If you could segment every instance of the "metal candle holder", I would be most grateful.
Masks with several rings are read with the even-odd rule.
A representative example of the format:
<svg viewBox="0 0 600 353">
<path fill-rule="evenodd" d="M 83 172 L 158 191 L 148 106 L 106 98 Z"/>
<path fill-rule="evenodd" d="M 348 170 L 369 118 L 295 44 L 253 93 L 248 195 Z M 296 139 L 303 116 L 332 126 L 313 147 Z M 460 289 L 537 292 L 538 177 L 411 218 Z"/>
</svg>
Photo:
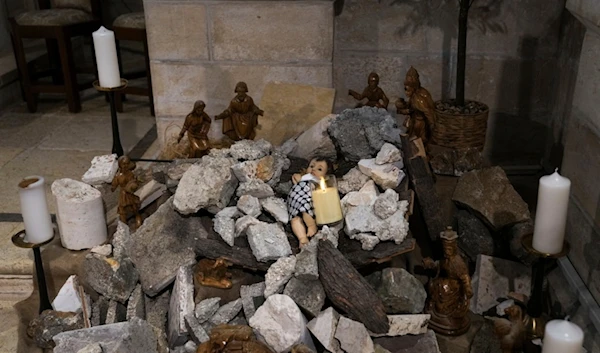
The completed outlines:
<svg viewBox="0 0 600 353">
<path fill-rule="evenodd" d="M 47 241 L 40 243 L 30 243 L 25 241 L 25 230 L 23 230 L 13 235 L 11 239 L 13 244 L 18 247 L 28 249 L 33 249 L 38 287 L 40 304 L 39 309 L 40 314 L 44 311 L 52 308 L 49 298 L 43 265 L 41 255 L 40 247 L 49 243 L 54 239 L 54 235 Z"/>
<path fill-rule="evenodd" d="M 124 90 L 127 86 L 129 82 L 125 79 L 121 78 L 121 85 L 117 87 L 105 87 L 101 86 L 98 80 L 94 81 L 93 84 L 94 88 L 100 92 L 105 92 L 108 94 L 109 98 L 111 112 L 111 116 L 112 130 L 113 140 L 112 153 L 115 153 L 119 157 L 124 154 L 123 148 L 121 144 L 118 124 L 117 115 L 116 105 L 115 100 L 115 92 Z"/>
</svg>

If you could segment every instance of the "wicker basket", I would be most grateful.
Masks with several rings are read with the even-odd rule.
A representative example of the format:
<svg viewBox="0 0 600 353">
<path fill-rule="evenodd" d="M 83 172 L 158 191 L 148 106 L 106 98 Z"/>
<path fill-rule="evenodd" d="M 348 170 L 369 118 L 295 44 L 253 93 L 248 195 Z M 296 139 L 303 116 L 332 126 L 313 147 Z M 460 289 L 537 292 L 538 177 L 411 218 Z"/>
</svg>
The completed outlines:
<svg viewBox="0 0 600 353">
<path fill-rule="evenodd" d="M 485 111 L 477 114 L 453 114 L 436 110 L 436 118 L 435 127 L 432 133 L 432 142 L 437 145 L 457 149 L 472 147 L 482 150 L 485 144 L 489 107 Z"/>
</svg>

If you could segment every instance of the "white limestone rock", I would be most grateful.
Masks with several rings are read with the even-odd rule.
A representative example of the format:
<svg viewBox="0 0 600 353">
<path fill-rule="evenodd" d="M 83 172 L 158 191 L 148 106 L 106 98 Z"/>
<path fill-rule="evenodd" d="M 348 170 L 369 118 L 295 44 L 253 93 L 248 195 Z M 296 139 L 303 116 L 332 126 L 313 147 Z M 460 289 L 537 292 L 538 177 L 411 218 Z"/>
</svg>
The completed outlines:
<svg viewBox="0 0 600 353">
<path fill-rule="evenodd" d="M 302 158 L 310 161 L 312 159 L 317 156 L 324 158 L 336 159 L 337 153 L 335 146 L 329 135 L 327 130 L 331 124 L 331 121 L 337 117 L 337 114 L 329 114 L 304 132 L 296 139 L 298 146 L 290 155 L 297 158 Z"/>
<path fill-rule="evenodd" d="M 415 335 L 423 334 L 427 333 L 429 322 L 431 315 L 427 314 L 416 314 L 414 315 L 388 315 L 388 318 L 390 326 L 388 333 L 384 334 L 376 334 L 371 332 L 370 335 L 374 337 L 392 336 Z"/>
<path fill-rule="evenodd" d="M 389 143 L 385 143 L 380 150 L 377 155 L 375 161 L 377 165 L 382 165 L 402 161 L 402 155 L 400 150 L 395 146 Z"/>
<path fill-rule="evenodd" d="M 52 306 L 54 310 L 64 312 L 82 312 L 84 305 L 87 312 L 91 314 L 91 303 L 90 296 L 84 293 L 84 298 L 81 297 L 79 289 L 79 281 L 77 275 L 71 275 L 66 281 L 53 301 Z"/>
<path fill-rule="evenodd" d="M 261 223 L 261 221 L 260 221 L 254 217 L 247 215 L 245 215 L 235 221 L 235 237 L 237 237 L 241 236 L 246 233 L 247 229 L 252 225 L 256 225 Z"/>
<path fill-rule="evenodd" d="M 204 323 L 214 316 L 218 309 L 219 309 L 220 305 L 221 297 L 213 297 L 215 298 L 210 298 L 203 300 L 196 305 L 194 312 L 197 319 L 200 324 Z"/>
<path fill-rule="evenodd" d="M 337 229 L 335 227 L 323 226 L 321 230 L 312 238 L 310 242 L 314 242 L 316 243 L 321 240 L 326 240 L 330 241 L 335 248 L 337 248 L 339 243 L 339 232 L 341 229 L 341 227 Z"/>
<path fill-rule="evenodd" d="M 397 244 L 402 243 L 408 234 L 408 222 L 404 216 L 408 208 L 408 202 L 404 200 L 399 202 L 397 211 L 391 216 L 384 220 L 377 217 L 373 211 L 373 207 L 365 205 L 353 206 L 347 207 L 345 218 L 345 232 L 353 239 L 355 234 L 364 233 L 374 233 L 378 237 L 380 241 L 385 241 L 392 240 Z"/>
<path fill-rule="evenodd" d="M 339 341 L 335 337 L 336 332 L 340 315 L 331 307 L 322 312 L 307 324 L 308 329 L 319 341 L 327 351 L 334 353 L 344 353 L 341 349 Z"/>
<path fill-rule="evenodd" d="M 379 194 L 379 192 L 375 184 L 372 180 L 368 180 L 359 191 L 352 191 L 347 194 L 340 200 L 344 214 L 349 206 L 359 206 L 364 205 L 369 206 L 373 205 L 377 198 Z"/>
<path fill-rule="evenodd" d="M 361 246 L 363 250 L 369 251 L 373 250 L 376 245 L 380 242 L 380 239 L 376 236 L 365 233 L 360 233 L 356 235 L 353 238 L 361 242 Z"/>
<path fill-rule="evenodd" d="M 294 345 L 299 344 L 304 344 L 313 350 L 316 350 L 314 344 L 306 327 L 307 321 L 301 311 L 291 298 L 285 295 L 276 294 L 269 297 L 265 302 L 256 312 L 249 321 L 249 325 L 264 339 L 266 343 L 278 353 L 289 352 Z"/>
<path fill-rule="evenodd" d="M 342 194 L 346 194 L 353 191 L 358 191 L 370 180 L 369 176 L 368 176 L 363 173 L 356 167 L 354 167 L 347 173 L 338 181 L 338 191 Z"/>
<path fill-rule="evenodd" d="M 220 235 L 223 240 L 230 246 L 234 246 L 235 230 L 235 218 L 236 218 L 242 215 L 239 211 L 237 207 L 227 207 L 217 213 L 213 221 L 214 225 L 214 229 L 216 233 Z"/>
<path fill-rule="evenodd" d="M 399 195 L 392 189 L 388 189 L 382 194 L 378 196 L 373 205 L 374 213 L 381 219 L 386 219 L 393 215 L 398 209 L 398 205 Z"/>
<path fill-rule="evenodd" d="M 384 189 L 393 189 L 397 187 L 405 176 L 405 173 L 397 166 L 393 164 L 377 165 L 374 158 L 372 159 L 364 159 L 359 161 L 358 166 L 361 172 L 372 178 L 375 182 L 378 185 Z"/>
<path fill-rule="evenodd" d="M 275 197 L 271 197 L 260 200 L 261 205 L 264 210 L 279 222 L 286 225 L 289 221 L 289 215 L 286 203 L 283 199 Z"/>
<path fill-rule="evenodd" d="M 168 316 L 168 341 L 171 348 L 187 343 L 187 328 L 185 322 L 186 315 L 194 314 L 194 290 L 192 266 L 182 266 L 178 270 L 170 301 Z"/>
<path fill-rule="evenodd" d="M 271 224 L 260 222 L 260 223 L 249 226 L 246 232 L 249 244 L 253 253 L 253 254 L 258 261 L 265 262 L 278 259 L 292 254 L 291 247 L 288 241 L 286 233 L 279 224 Z"/>
<path fill-rule="evenodd" d="M 237 205 L 238 209 L 245 214 L 256 218 L 256 217 L 260 216 L 261 212 L 261 204 L 257 198 L 249 195 L 244 195 L 239 198 Z"/>
<path fill-rule="evenodd" d="M 340 343 L 341 348 L 347 353 L 357 353 L 374 352 L 374 346 L 371 338 L 364 324 L 341 316 L 338 322 L 335 337 Z"/>
<path fill-rule="evenodd" d="M 109 257 L 112 253 L 112 245 L 110 244 L 103 244 L 105 245 L 101 245 L 93 247 L 90 251 L 92 253 L 100 254 L 101 255 Z"/>
<path fill-rule="evenodd" d="M 256 160 L 261 158 L 269 154 L 272 148 L 272 144 L 263 139 L 253 141 L 255 140 L 242 140 L 237 142 L 229 148 L 229 152 L 232 157 L 238 160 Z"/>
<path fill-rule="evenodd" d="M 270 266 L 265 276 L 265 286 L 264 297 L 267 298 L 275 294 L 282 292 L 286 284 L 291 278 L 293 276 L 296 264 L 296 256 L 290 256 L 288 257 L 282 257 Z"/>
<path fill-rule="evenodd" d="M 193 164 L 194 163 L 182 163 L 171 166 L 167 171 L 167 175 L 170 179 L 175 180 L 177 181 L 181 179 L 183 175 Z"/>
<path fill-rule="evenodd" d="M 240 197 L 244 195 L 248 195 L 253 196 L 259 199 L 261 199 L 274 196 L 274 192 L 271 186 L 258 179 L 253 179 L 249 181 L 240 184 L 237 190 L 237 196 Z"/>
<path fill-rule="evenodd" d="M 82 177 L 82 182 L 92 185 L 99 185 L 103 183 L 111 183 L 113 179 L 117 172 L 118 168 L 117 155 L 115 154 L 108 155 L 96 156 L 91 160 L 91 166 L 85 173 Z"/>
</svg>

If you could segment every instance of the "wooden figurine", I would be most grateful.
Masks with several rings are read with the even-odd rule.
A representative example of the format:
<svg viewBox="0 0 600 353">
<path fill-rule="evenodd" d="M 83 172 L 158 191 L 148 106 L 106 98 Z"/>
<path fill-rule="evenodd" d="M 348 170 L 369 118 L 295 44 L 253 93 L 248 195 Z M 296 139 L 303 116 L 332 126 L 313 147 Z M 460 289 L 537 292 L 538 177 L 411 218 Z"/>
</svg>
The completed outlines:
<svg viewBox="0 0 600 353">
<path fill-rule="evenodd" d="M 429 281 L 428 288 L 429 296 L 425 309 L 425 313 L 431 314 L 430 327 L 437 333 L 449 335 L 459 335 L 464 333 L 470 328 L 469 309 L 469 303 L 473 293 L 467 265 L 458 252 L 457 241 L 457 234 L 449 226 L 440 236 L 443 246 L 444 260 L 434 262 L 431 258 L 424 258 L 423 263 L 425 268 L 436 270 L 436 276 Z"/>
<path fill-rule="evenodd" d="M 189 151 L 188 158 L 199 158 L 207 154 L 210 149 L 210 144 L 208 138 L 208 133 L 210 129 L 211 121 L 210 117 L 204 111 L 206 105 L 203 101 L 199 100 L 195 102 L 193 110 L 186 116 L 185 121 L 177 141 L 179 143 L 187 131 L 189 144 Z"/>
<path fill-rule="evenodd" d="M 228 289 L 232 287 L 232 283 L 231 279 L 232 275 L 227 269 L 229 265 L 224 259 L 220 258 L 216 260 L 206 259 L 201 259 L 196 267 L 196 271 L 195 274 L 197 282 L 202 285 L 212 287 L 224 289 Z"/>
<path fill-rule="evenodd" d="M 496 335 L 500 340 L 502 351 L 504 353 L 508 353 L 519 352 L 523 349 L 523 345 L 525 340 L 525 327 L 523 321 L 523 315 L 521 307 L 517 305 L 512 305 L 504 311 L 508 315 L 508 319 L 500 318 L 494 320 L 494 331 Z"/>
<path fill-rule="evenodd" d="M 253 331 L 249 326 L 235 325 L 220 325 L 212 328 L 209 341 L 203 343 L 198 346 L 196 353 L 274 353 L 271 349 L 263 343 L 257 341 Z"/>
<path fill-rule="evenodd" d="M 379 77 L 377 73 L 373 72 L 368 75 L 368 85 L 361 94 L 353 90 L 349 90 L 349 95 L 353 96 L 359 102 L 356 107 L 361 107 L 365 105 L 372 107 L 376 107 L 386 109 L 389 103 L 389 100 L 382 89 L 378 86 L 379 82 Z M 361 101 L 366 98 L 367 101 L 364 105 Z"/>
<path fill-rule="evenodd" d="M 135 215 L 136 221 L 136 227 L 139 228 L 142 223 L 142 218 L 140 212 L 141 200 L 135 193 L 139 186 L 139 183 L 133 172 L 136 166 L 136 164 L 130 160 L 129 156 L 121 156 L 118 160 L 118 165 L 119 167 L 117 173 L 113 179 L 111 185 L 111 191 L 115 191 L 118 187 L 120 190 L 118 201 L 118 212 L 121 222 L 127 223 L 127 217 L 131 214 Z"/>
<path fill-rule="evenodd" d="M 245 139 L 254 139 L 256 135 L 255 129 L 258 124 L 258 115 L 262 116 L 264 112 L 254 104 L 253 99 L 247 94 L 248 90 L 247 86 L 245 82 L 237 82 L 235 89 L 236 96 L 232 99 L 227 109 L 215 117 L 215 120 L 223 120 L 223 125 L 222 132 L 232 140 L 237 141 Z"/>
<path fill-rule="evenodd" d="M 407 116 L 403 124 L 407 129 L 407 134 L 412 138 L 421 138 L 426 148 L 431 138 L 432 132 L 435 127 L 435 121 L 436 119 L 434 102 L 429 91 L 421 86 L 417 70 L 412 67 L 408 70 L 404 83 L 405 91 L 408 102 L 400 97 L 395 103 L 398 114 L 402 114 Z"/>
</svg>

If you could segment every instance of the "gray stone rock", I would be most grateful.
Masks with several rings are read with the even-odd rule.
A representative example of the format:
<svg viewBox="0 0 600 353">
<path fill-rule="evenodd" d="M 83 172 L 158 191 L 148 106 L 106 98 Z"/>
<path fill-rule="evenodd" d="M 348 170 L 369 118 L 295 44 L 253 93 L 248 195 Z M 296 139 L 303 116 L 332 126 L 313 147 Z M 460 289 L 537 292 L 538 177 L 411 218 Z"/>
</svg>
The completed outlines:
<svg viewBox="0 0 600 353">
<path fill-rule="evenodd" d="M 193 264 L 196 260 L 195 245 L 199 238 L 206 239 L 208 235 L 199 217 L 184 217 L 174 211 L 172 198 L 159 207 L 157 211 L 145 220 L 143 224 L 132 236 L 130 257 L 139 273 L 143 291 L 150 296 L 156 296 L 174 280 L 179 267 Z"/>
<path fill-rule="evenodd" d="M 100 296 L 92 305 L 91 326 L 97 326 L 102 325 L 106 323 L 106 317 L 108 309 L 109 300 L 103 296 Z"/>
<path fill-rule="evenodd" d="M 102 347 L 97 343 L 92 343 L 94 344 L 91 344 L 76 352 L 79 353 L 103 353 Z"/>
<path fill-rule="evenodd" d="M 302 247 L 300 252 L 296 256 L 296 266 L 294 272 L 294 276 L 299 279 L 306 280 L 318 280 L 319 276 L 318 270 L 317 249 L 318 241 L 310 241 L 306 246 Z"/>
<path fill-rule="evenodd" d="M 192 163 L 186 162 L 188 163 L 182 163 L 171 165 L 167 171 L 167 173 L 168 177 L 173 180 L 180 180 L 183 176 L 186 171 L 194 164 Z"/>
<path fill-rule="evenodd" d="M 146 318 L 148 323 L 151 327 L 157 339 L 157 348 L 159 353 L 168 353 L 169 350 L 168 345 L 166 332 L 167 318 L 167 314 L 169 309 L 170 299 L 170 294 L 168 290 L 154 298 L 146 297 Z"/>
<path fill-rule="evenodd" d="M 347 353 L 355 353 L 374 352 L 374 346 L 371 338 L 365 326 L 361 323 L 342 316 L 338 322 L 335 337 L 340 343 L 341 348 Z"/>
<path fill-rule="evenodd" d="M 126 306 L 114 300 L 110 300 L 108 306 L 106 318 L 106 324 L 112 324 L 127 321 L 127 310 Z"/>
<path fill-rule="evenodd" d="M 296 304 L 302 309 L 309 314 L 308 317 L 316 317 L 320 312 L 325 302 L 326 296 L 323 286 L 319 280 L 303 280 L 293 277 L 292 277 L 286 286 L 283 293 L 293 299 Z"/>
<path fill-rule="evenodd" d="M 375 272 L 366 278 L 374 289 L 375 289 L 382 300 L 388 314 L 395 314 L 410 313 L 414 314 L 422 312 L 426 301 L 427 295 L 422 283 L 412 275 L 402 268 L 387 268 L 380 272 Z"/>
<path fill-rule="evenodd" d="M 306 327 L 307 322 L 301 311 L 291 298 L 285 295 L 276 294 L 269 297 L 249 321 L 250 326 L 261 336 L 263 337 L 266 343 L 278 353 L 289 352 L 294 345 L 299 344 L 304 344 L 315 351 L 314 344 Z"/>
<path fill-rule="evenodd" d="M 27 331 L 28 336 L 32 338 L 38 347 L 49 349 L 52 349 L 55 345 L 54 336 L 63 332 L 81 329 L 84 325 L 83 318 L 81 313 L 65 312 L 60 312 L 52 310 L 46 310 L 30 322 Z"/>
<path fill-rule="evenodd" d="M 339 239 L 339 232 L 341 228 L 330 227 L 328 226 L 323 226 L 321 230 L 313 237 L 310 242 L 316 243 L 321 240 L 329 240 L 336 249 L 338 247 Z M 340 221 L 340 225 L 344 224 Z"/>
<path fill-rule="evenodd" d="M 389 143 L 385 143 L 381 149 L 378 153 L 376 157 L 376 164 L 381 165 L 402 161 L 402 155 L 399 149 L 395 146 Z"/>
<path fill-rule="evenodd" d="M 211 149 L 209 153 L 209 156 L 216 158 L 230 158 L 232 157 L 231 152 L 229 148 L 214 148 L 216 149 Z"/>
<path fill-rule="evenodd" d="M 93 253 L 105 256 L 110 256 L 112 253 L 112 245 L 110 244 L 103 244 L 105 245 L 101 245 L 93 247 L 90 251 L 92 253 Z"/>
<path fill-rule="evenodd" d="M 118 353 L 122 352 L 135 353 L 157 353 L 157 342 L 151 327 L 146 321 L 135 318 L 131 321 L 125 322 L 60 333 L 53 338 L 56 343 L 55 353 L 75 353 L 91 344 L 99 344 L 102 348 L 104 353 Z"/>
<path fill-rule="evenodd" d="M 145 296 L 139 283 L 132 293 L 128 301 L 126 319 L 130 321 L 133 317 L 137 317 L 141 319 L 146 319 Z"/>
<path fill-rule="evenodd" d="M 293 183 L 290 181 L 287 182 L 275 184 L 277 185 L 274 187 L 274 191 L 279 195 L 288 195 L 291 190 Z"/>
<path fill-rule="evenodd" d="M 260 200 L 260 203 L 263 209 L 269 214 L 274 217 L 276 221 L 286 224 L 289 222 L 289 215 L 286 203 L 283 199 L 275 197 L 271 197 Z"/>
<path fill-rule="evenodd" d="M 342 194 L 346 194 L 353 191 L 359 191 L 371 178 L 363 173 L 356 167 L 354 167 L 347 173 L 338 181 L 338 191 Z"/>
<path fill-rule="evenodd" d="M 395 353 L 440 353 L 440 349 L 435 332 L 429 329 L 426 333 L 418 335 L 411 335 L 399 336 L 392 338 L 386 338 L 380 342 L 390 349 Z M 374 342 L 376 344 L 375 349 L 375 353 L 389 353 L 391 351 L 377 344 L 381 339 L 375 339 Z M 486 350 L 477 350 L 472 353 L 492 353 Z M 458 347 L 456 351 L 461 351 Z"/>
<path fill-rule="evenodd" d="M 295 256 L 291 256 L 287 257 L 282 257 L 270 266 L 265 276 L 265 287 L 264 296 L 267 298 L 275 294 L 282 292 L 286 283 L 292 278 L 296 264 L 296 260 Z"/>
<path fill-rule="evenodd" d="M 185 352 L 188 353 L 196 353 L 198 345 L 193 341 L 188 341 L 184 346 Z"/>
<path fill-rule="evenodd" d="M 219 216 L 222 211 L 221 210 L 213 220 L 213 226 L 216 233 L 220 235 L 223 240 L 230 246 L 234 246 L 235 232 L 235 222 L 234 218 Z M 225 210 L 232 207 L 227 208 L 223 210 Z"/>
<path fill-rule="evenodd" d="M 132 262 L 129 258 L 122 258 L 118 260 L 114 258 L 107 258 L 104 256 L 96 254 L 87 254 L 84 260 L 83 267 L 85 281 L 97 292 L 110 299 L 116 300 L 122 303 L 125 303 L 136 286 L 139 276 Z"/>
<path fill-rule="evenodd" d="M 510 252 L 523 263 L 530 266 L 537 260 L 537 257 L 529 252 L 523 247 L 522 240 L 523 236 L 534 233 L 534 224 L 533 220 L 527 220 L 529 221 L 521 222 L 509 227 L 505 227 L 502 232 L 502 236 L 504 239 L 508 239 Z"/>
<path fill-rule="evenodd" d="M 237 208 L 245 214 L 257 218 L 261 213 L 261 204 L 257 198 L 249 195 L 242 195 L 239 199 L 237 203 Z"/>
<path fill-rule="evenodd" d="M 471 261 L 475 262 L 477 258 L 477 255 L 482 254 L 491 256 L 494 255 L 494 240 L 488 228 L 476 217 L 469 212 L 464 210 L 460 210 L 456 213 L 456 217 L 458 225 L 458 232 L 459 236 L 458 241 L 459 246 L 469 258 Z"/>
<path fill-rule="evenodd" d="M 259 159 L 269 154 L 271 150 L 272 146 L 269 142 L 263 139 L 255 141 L 251 140 L 242 140 L 237 142 L 231 146 L 229 152 L 234 159 L 241 160 L 254 160 Z"/>
<path fill-rule="evenodd" d="M 249 320 L 255 313 L 258 308 L 263 304 L 265 300 L 264 293 L 266 286 L 265 282 L 262 282 L 250 285 L 245 285 L 241 286 L 240 290 L 240 294 L 243 306 L 245 318 Z"/>
<path fill-rule="evenodd" d="M 287 157 L 287 156 L 279 152 L 273 152 L 272 157 L 273 157 L 272 174 L 272 178 L 266 183 L 270 186 L 273 187 L 277 185 L 280 181 L 281 176 L 284 170 L 290 169 L 291 161 Z"/>
<path fill-rule="evenodd" d="M 399 195 L 392 189 L 388 189 L 382 194 L 378 196 L 373 205 L 373 210 L 376 216 L 377 216 L 381 219 L 386 219 L 393 215 L 398 209 L 398 205 Z"/>
<path fill-rule="evenodd" d="M 361 248 L 364 250 L 369 251 L 373 250 L 376 245 L 379 244 L 380 240 L 377 236 L 366 234 L 368 233 L 360 233 L 356 235 L 354 235 L 354 239 L 355 239 L 361 242 Z"/>
<path fill-rule="evenodd" d="M 261 221 L 260 221 L 254 217 L 247 215 L 245 215 L 235 221 L 235 237 L 238 237 L 246 233 L 247 229 L 252 225 L 262 224 L 261 223 Z"/>
<path fill-rule="evenodd" d="M 433 172 L 438 175 L 447 175 L 454 176 L 454 161 L 455 157 L 452 150 L 445 150 L 431 155 L 430 165 Z"/>
<path fill-rule="evenodd" d="M 259 161 L 257 159 L 252 161 L 246 161 L 236 164 L 232 166 L 232 170 L 238 181 L 243 183 L 256 178 L 257 169 Z"/>
<path fill-rule="evenodd" d="M 311 127 L 303 132 L 296 140 L 299 145 L 290 155 L 293 157 L 305 159 L 309 161 L 315 157 L 328 158 L 333 160 L 337 158 L 337 151 L 327 131 L 331 123 L 337 116 L 336 114 L 330 114 L 322 119 Z"/>
<path fill-rule="evenodd" d="M 393 337 L 397 336 L 425 334 L 427 331 L 430 318 L 430 314 L 419 314 L 415 315 L 389 315 L 388 317 L 390 328 L 386 334 L 378 334 L 370 333 L 372 337 L 378 337 L 389 336 Z"/>
<path fill-rule="evenodd" d="M 469 172 L 460 177 L 454 192 L 452 199 L 458 204 L 464 207 L 467 207 L 477 214 L 483 220 L 497 230 L 521 222 L 529 220 L 530 216 L 528 206 L 514 189 L 502 168 L 498 167 L 493 167 Z"/>
<path fill-rule="evenodd" d="M 292 251 L 285 232 L 280 225 L 261 222 L 261 223 L 249 226 L 247 232 L 248 242 L 255 257 L 258 261 L 265 262 L 278 259 L 282 257 L 291 255 Z"/>
<path fill-rule="evenodd" d="M 342 210 L 346 213 L 348 206 L 372 206 L 376 200 L 379 194 L 379 192 L 375 184 L 372 180 L 369 180 L 358 192 L 354 191 L 347 194 L 341 199 Z"/>
<path fill-rule="evenodd" d="M 474 170 L 480 169 L 483 167 L 484 163 L 482 152 L 476 148 L 469 148 L 463 149 L 454 150 L 454 176 L 460 176 L 467 172 Z"/>
<path fill-rule="evenodd" d="M 373 158 L 371 159 L 363 159 L 359 161 L 358 166 L 361 172 L 372 178 L 375 183 L 384 189 L 396 189 L 405 176 L 405 173 L 398 166 L 391 164 L 380 165 L 376 164 L 376 160 Z"/>
<path fill-rule="evenodd" d="M 200 324 L 193 314 L 189 314 L 185 316 L 185 323 L 189 334 L 193 341 L 198 345 L 205 342 L 209 341 L 209 337 L 207 333 L 204 329 Z"/>
<path fill-rule="evenodd" d="M 184 174 L 179 183 L 174 197 L 173 204 L 176 210 L 184 215 L 196 213 L 199 209 L 206 209 L 213 213 L 216 213 L 227 206 L 239 182 L 231 170 L 234 160 L 226 158 L 215 158 L 208 156 L 204 156 L 200 162 L 191 166 Z"/>
<path fill-rule="evenodd" d="M 297 142 L 295 138 L 290 138 L 281 145 L 274 148 L 274 152 L 279 153 L 286 156 L 293 154 L 294 151 L 299 147 L 299 143 Z"/>
<path fill-rule="evenodd" d="M 194 312 L 197 319 L 200 324 L 204 323 L 214 316 L 218 309 L 219 309 L 220 305 L 221 297 L 215 297 L 213 298 L 209 298 L 202 301 L 196 305 Z"/>
<path fill-rule="evenodd" d="M 274 192 L 272 188 L 267 184 L 260 180 L 256 179 L 253 179 L 247 182 L 241 183 L 238 188 L 236 194 L 239 198 L 244 195 L 248 195 L 253 196 L 259 199 L 261 199 L 269 197 L 274 196 Z"/>
<path fill-rule="evenodd" d="M 188 339 L 188 334 L 185 319 L 186 315 L 194 315 L 194 292 L 193 271 L 191 266 L 181 266 L 178 270 L 170 301 L 168 316 L 168 341 L 171 348 L 185 344 Z"/>
<path fill-rule="evenodd" d="M 397 244 L 403 242 L 408 233 L 408 222 L 404 216 L 408 207 L 408 202 L 404 200 L 399 202 L 397 211 L 391 216 L 384 220 L 376 216 L 372 207 L 368 205 L 350 206 L 346 206 L 345 223 L 345 233 L 353 239 L 355 234 L 364 233 L 374 233 L 382 241 L 392 240 Z"/>
<path fill-rule="evenodd" d="M 331 307 L 318 314 L 318 316 L 311 320 L 307 325 L 308 330 L 314 335 L 327 351 L 334 353 L 342 353 L 339 342 L 335 337 L 340 316 L 332 307 Z"/>
<path fill-rule="evenodd" d="M 113 257 L 119 259 L 124 257 L 128 257 L 131 245 L 132 239 L 128 225 L 127 225 L 120 221 L 117 221 L 117 229 L 113 236 L 112 242 L 113 250 Z"/>
<path fill-rule="evenodd" d="M 235 318 L 242 309 L 243 305 L 241 297 L 238 299 L 230 302 L 220 307 L 215 314 L 209 321 L 211 324 L 215 326 L 228 323 Z"/>
</svg>

